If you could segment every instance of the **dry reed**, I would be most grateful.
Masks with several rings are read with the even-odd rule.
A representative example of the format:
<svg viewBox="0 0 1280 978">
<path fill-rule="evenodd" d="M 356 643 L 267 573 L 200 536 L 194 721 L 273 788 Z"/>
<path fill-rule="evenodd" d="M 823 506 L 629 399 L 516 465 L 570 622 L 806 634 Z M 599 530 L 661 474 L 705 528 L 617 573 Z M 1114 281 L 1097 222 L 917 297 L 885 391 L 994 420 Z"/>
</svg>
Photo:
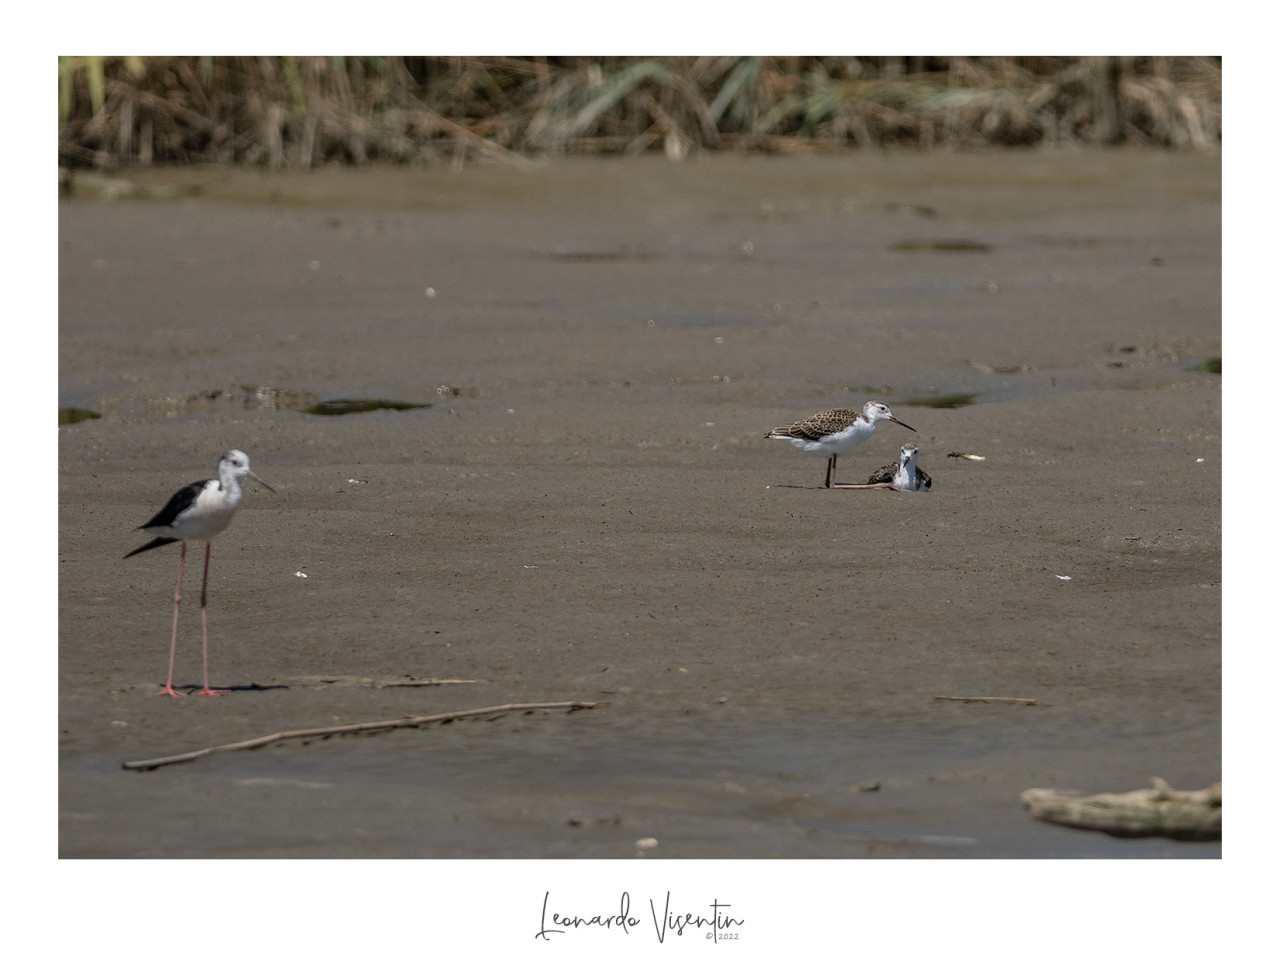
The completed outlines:
<svg viewBox="0 0 1280 978">
<path fill-rule="evenodd" d="M 542 155 L 585 152 L 638 153 L 659 148 L 674 160 L 708 148 L 729 147 L 778 152 L 885 146 L 940 147 L 1122 142 L 1197 149 L 1215 149 L 1221 141 L 1221 58 L 1208 57 L 869 58 L 691 57 L 649 58 L 341 57 L 63 57 L 59 64 L 59 163 L 102 168 L 155 163 L 213 163 L 306 168 L 328 163 L 462 163 L 485 157 L 519 164 Z"/>
</svg>

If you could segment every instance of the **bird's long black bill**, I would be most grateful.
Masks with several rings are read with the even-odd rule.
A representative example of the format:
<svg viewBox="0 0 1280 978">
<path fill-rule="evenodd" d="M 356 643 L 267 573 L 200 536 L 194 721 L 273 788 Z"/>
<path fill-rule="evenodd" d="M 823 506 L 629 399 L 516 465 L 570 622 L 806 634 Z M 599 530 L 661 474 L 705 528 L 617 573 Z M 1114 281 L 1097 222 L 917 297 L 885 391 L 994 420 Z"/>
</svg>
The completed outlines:
<svg viewBox="0 0 1280 978">
<path fill-rule="evenodd" d="M 916 429 L 894 417 L 891 417 L 888 419 L 916 433 Z"/>
<path fill-rule="evenodd" d="M 246 474 L 256 482 L 274 493 L 277 491 L 251 472 L 246 472 Z"/>
</svg>

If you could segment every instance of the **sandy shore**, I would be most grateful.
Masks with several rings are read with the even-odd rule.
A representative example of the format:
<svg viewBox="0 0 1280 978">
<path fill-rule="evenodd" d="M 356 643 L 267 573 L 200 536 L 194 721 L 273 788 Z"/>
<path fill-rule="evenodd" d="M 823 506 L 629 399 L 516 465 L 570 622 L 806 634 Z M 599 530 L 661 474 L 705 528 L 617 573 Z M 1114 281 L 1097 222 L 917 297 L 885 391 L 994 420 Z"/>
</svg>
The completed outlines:
<svg viewBox="0 0 1280 978">
<path fill-rule="evenodd" d="M 60 848 L 63 857 L 273 856 L 632 857 L 637 839 L 657 839 L 649 857 L 1218 857 L 1219 845 L 1117 840 L 1031 821 L 1017 799 L 1030 786 L 1123 792 L 1156 775 L 1183 789 L 1221 779 L 1220 376 L 1190 368 L 1221 354 L 1219 161 L 1196 155 L 1086 152 L 665 160 L 565 160 L 538 169 L 270 175 L 181 171 L 137 178 L 201 189 L 177 200 L 65 200 L 60 207 L 60 405 L 102 415 L 59 428 Z M 209 616 L 212 681 L 232 690 L 219 698 L 162 699 L 177 547 L 120 560 L 142 537 L 134 528 L 234 446 L 278 492 L 254 489 L 212 552 Z M 761 436 L 769 427 L 876 396 L 918 433 L 887 425 L 840 463 L 842 478 L 865 477 L 911 437 L 935 485 L 929 494 L 822 490 L 824 462 Z M 147 773 L 124 771 L 120 763 L 292 729 L 518 702 L 563 700 L 600 706 L 230 753 Z M 199 683 L 199 560 L 189 559 L 176 680 Z M 381 398 L 430 406 L 323 417 L 301 409 L 334 398 Z M 1035 699 L 1035 706 L 937 700 L 982 695 Z"/>
</svg>

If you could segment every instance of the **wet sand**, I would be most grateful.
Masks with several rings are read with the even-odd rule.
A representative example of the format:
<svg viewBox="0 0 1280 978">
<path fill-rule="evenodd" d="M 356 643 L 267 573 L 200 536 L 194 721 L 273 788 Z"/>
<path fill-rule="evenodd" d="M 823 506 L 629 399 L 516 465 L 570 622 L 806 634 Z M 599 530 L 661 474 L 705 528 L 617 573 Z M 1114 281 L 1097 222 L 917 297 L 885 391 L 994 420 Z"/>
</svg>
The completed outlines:
<svg viewBox="0 0 1280 978">
<path fill-rule="evenodd" d="M 60 205 L 60 405 L 103 415 L 59 428 L 60 854 L 65 857 L 634 857 L 638 839 L 658 840 L 646 857 L 1220 857 L 1220 845 L 1118 839 L 1034 822 L 1018 803 L 1029 786 L 1128 791 L 1156 774 L 1185 789 L 1221 779 L 1221 377 L 1190 368 L 1222 353 L 1219 160 L 1158 152 L 1012 153 L 557 161 L 535 170 L 329 172 L 302 176 L 176 171 L 136 179 L 200 186 L 200 195 L 166 201 L 69 199 Z M 213 543 L 209 608 L 211 675 L 224 697 L 162 700 L 177 546 L 119 559 L 144 539 L 134 528 L 234 446 L 278 494 L 252 486 L 234 524 Z M 839 462 L 842 479 L 865 478 L 911 438 L 934 482 L 929 494 L 822 490 L 824 462 L 761 436 L 770 427 L 875 396 L 918 432 L 887 425 Z M 598 702 L 593 711 L 539 713 L 227 753 L 146 773 L 120 764 L 292 729 L 522 702 Z M 199 555 L 188 554 L 176 682 L 199 685 Z M 384 398 L 430 407 L 319 417 L 300 408 L 335 398 Z M 936 696 L 1032 697 L 1034 706 L 936 700 Z M 388 685 L 435 678 L 466 684 Z"/>
</svg>

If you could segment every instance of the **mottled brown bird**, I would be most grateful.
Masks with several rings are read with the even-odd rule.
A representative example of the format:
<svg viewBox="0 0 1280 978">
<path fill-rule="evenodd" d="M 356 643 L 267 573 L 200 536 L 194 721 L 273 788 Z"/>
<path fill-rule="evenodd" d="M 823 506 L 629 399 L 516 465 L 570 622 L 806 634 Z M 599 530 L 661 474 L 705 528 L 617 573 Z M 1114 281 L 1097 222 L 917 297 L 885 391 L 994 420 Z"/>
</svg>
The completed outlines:
<svg viewBox="0 0 1280 978">
<path fill-rule="evenodd" d="M 825 484 L 827 488 L 853 488 L 861 484 L 840 484 L 835 482 L 836 457 L 874 434 L 877 420 L 888 420 L 914 431 L 915 429 L 894 417 L 889 407 L 882 402 L 868 401 L 859 412 L 852 409 L 836 409 L 819 412 L 801 421 L 773 428 L 764 437 L 786 441 L 803 450 L 828 459 Z"/>
<path fill-rule="evenodd" d="M 929 491 L 932 483 L 931 477 L 922 469 L 918 467 L 918 449 L 916 445 L 909 443 L 902 445 L 899 462 L 883 465 L 875 471 L 867 481 L 868 486 L 887 486 L 906 491 Z"/>
</svg>

